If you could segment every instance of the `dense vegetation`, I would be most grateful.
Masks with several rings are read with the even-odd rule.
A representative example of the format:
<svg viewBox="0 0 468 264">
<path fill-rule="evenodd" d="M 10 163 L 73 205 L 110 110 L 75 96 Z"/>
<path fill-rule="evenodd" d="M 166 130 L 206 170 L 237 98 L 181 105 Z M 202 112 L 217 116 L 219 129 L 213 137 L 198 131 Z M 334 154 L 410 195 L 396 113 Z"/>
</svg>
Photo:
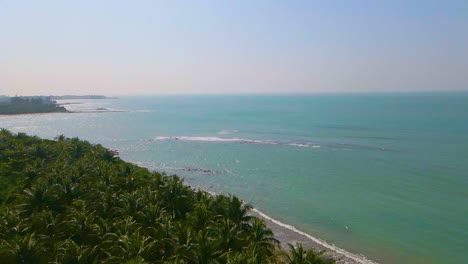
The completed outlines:
<svg viewBox="0 0 468 264">
<path fill-rule="evenodd" d="M 0 236 L 0 263 L 330 263 L 313 251 L 306 251 L 299 245 L 287 251 L 280 250 L 278 242 L 262 220 L 248 215 L 250 207 L 235 196 L 212 196 L 200 190 L 194 190 L 184 184 L 180 178 L 150 171 L 123 161 L 102 146 L 60 136 L 54 141 L 31 137 L 22 133 L 14 134 L 2 129 L 0 135 Z"/>
<path fill-rule="evenodd" d="M 63 112 L 67 112 L 65 108 L 56 104 L 56 102 L 47 97 L 12 97 L 7 99 L 3 98 L 0 103 L 0 114 L 6 114 L 10 115 L 14 114 L 37 113 Z"/>
</svg>

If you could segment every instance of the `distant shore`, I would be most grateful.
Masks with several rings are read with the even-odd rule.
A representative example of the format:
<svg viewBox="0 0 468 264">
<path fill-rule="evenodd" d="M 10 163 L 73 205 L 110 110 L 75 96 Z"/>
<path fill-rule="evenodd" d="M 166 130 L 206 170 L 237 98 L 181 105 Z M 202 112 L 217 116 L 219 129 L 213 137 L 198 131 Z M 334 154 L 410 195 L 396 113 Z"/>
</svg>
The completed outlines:
<svg viewBox="0 0 468 264">
<path fill-rule="evenodd" d="M 61 96 L 52 96 L 50 97 L 54 100 L 66 100 L 85 99 L 91 99 L 95 100 L 108 99 L 117 99 L 117 97 L 109 97 L 101 95 L 85 95 L 81 96 L 75 95 L 65 95 Z"/>
<path fill-rule="evenodd" d="M 112 97 L 108 97 L 100 95 L 88 95 L 82 96 L 66 95 L 64 96 L 18 96 L 12 97 L 4 96 L 0 96 L 0 115 L 19 115 L 26 114 L 49 113 L 71 113 L 63 106 L 65 105 L 74 104 L 72 103 L 57 103 L 57 100 L 91 99 L 116 99 Z M 111 112 L 110 110 L 103 108 L 98 108 L 94 110 L 97 112 Z"/>
<path fill-rule="evenodd" d="M 5 115 L 27 114 L 30 113 L 43 113 L 62 112 L 66 112 L 66 109 L 62 106 L 59 105 L 53 100 L 49 97 L 35 96 L 20 96 L 10 97 L 2 96 L 0 102 L 0 114 Z"/>
<path fill-rule="evenodd" d="M 89 113 L 107 113 L 112 112 L 110 113 L 117 112 L 128 112 L 130 111 L 120 110 L 98 109 L 91 109 L 93 110 L 83 111 L 72 111 L 66 110 L 68 111 L 52 112 L 28 112 L 22 113 L 8 114 L 0 113 L 0 116 L 14 116 L 33 115 L 37 115 L 56 114 L 70 114 Z"/>
</svg>

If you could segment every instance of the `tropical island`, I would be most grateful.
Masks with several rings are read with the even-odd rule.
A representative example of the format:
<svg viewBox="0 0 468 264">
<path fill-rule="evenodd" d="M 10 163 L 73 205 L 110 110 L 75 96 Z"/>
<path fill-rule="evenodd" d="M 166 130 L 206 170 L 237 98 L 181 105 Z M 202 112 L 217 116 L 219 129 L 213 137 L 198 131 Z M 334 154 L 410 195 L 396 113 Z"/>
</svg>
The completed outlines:
<svg viewBox="0 0 468 264">
<path fill-rule="evenodd" d="M 40 113 L 67 112 L 67 111 L 64 107 L 57 104 L 51 97 L 41 96 L 32 96 L 28 97 L 26 96 L 18 97 L 20 96 L 12 97 L 2 96 L 0 99 L 0 115 L 13 115 L 17 114 Z"/>
<path fill-rule="evenodd" d="M 334 263 L 331 259 L 324 258 L 321 252 L 306 250 L 299 244 L 283 249 L 263 220 L 248 214 L 252 207 L 235 196 L 215 195 L 185 185 L 182 179 L 174 175 L 170 176 L 131 164 L 120 159 L 115 151 L 74 138 L 67 138 L 62 135 L 53 140 L 48 140 L 2 129 L 0 133 L 0 240 L 0 263 L 243 263 Z"/>
</svg>

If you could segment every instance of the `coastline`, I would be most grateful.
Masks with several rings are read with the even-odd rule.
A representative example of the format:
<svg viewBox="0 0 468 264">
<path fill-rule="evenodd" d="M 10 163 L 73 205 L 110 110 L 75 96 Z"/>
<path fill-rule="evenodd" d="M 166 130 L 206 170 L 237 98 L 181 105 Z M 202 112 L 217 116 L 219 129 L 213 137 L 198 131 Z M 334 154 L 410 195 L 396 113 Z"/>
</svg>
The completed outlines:
<svg viewBox="0 0 468 264">
<path fill-rule="evenodd" d="M 265 225 L 273 231 L 275 237 L 280 243 L 281 248 L 285 249 L 289 243 L 294 245 L 296 243 L 301 243 L 305 249 L 310 249 L 312 248 L 317 251 L 326 251 L 323 255 L 326 258 L 333 259 L 338 264 L 378 264 L 379 262 L 369 259 L 363 255 L 355 254 L 338 247 L 312 235 L 298 229 L 292 225 L 284 223 L 271 217 L 265 213 L 253 207 L 249 212 L 249 215 L 254 216 L 265 221 Z M 202 190 L 214 196 L 218 195 L 218 193 L 204 189 L 199 186 L 195 186 L 185 182 L 183 183 L 195 190 Z M 160 171 L 148 165 L 137 162 L 129 162 L 137 166 L 143 167 L 151 171 L 164 173 L 164 171 Z"/>
<path fill-rule="evenodd" d="M 369 259 L 363 255 L 355 254 L 338 247 L 312 235 L 300 230 L 293 226 L 282 222 L 273 218 L 254 207 L 249 211 L 249 215 L 256 217 L 265 221 L 265 225 L 273 231 L 275 237 L 280 243 L 281 248 L 285 249 L 289 243 L 294 245 L 296 243 L 301 243 L 305 249 L 313 249 L 317 251 L 326 251 L 323 255 L 326 258 L 333 259 L 338 264 L 378 264 L 379 262 Z M 206 192 L 214 196 L 218 195 L 217 193 L 203 189 L 198 186 L 196 187 L 184 182 L 186 184 L 195 190 L 198 189 Z M 133 164 L 144 167 L 152 171 L 156 171 L 145 166 L 131 162 Z"/>
<path fill-rule="evenodd" d="M 289 244 L 301 243 L 306 249 L 312 248 L 318 251 L 325 250 L 324 257 L 335 260 L 337 264 L 377 264 L 378 262 L 369 259 L 362 255 L 355 254 L 338 247 L 329 244 L 323 240 L 313 236 L 305 232 L 301 231 L 292 225 L 286 224 L 271 217 L 257 209 L 253 208 L 250 213 L 251 215 L 259 218 L 265 221 L 266 225 L 273 231 L 275 238 L 279 240 L 282 248 L 284 248 Z"/>
<path fill-rule="evenodd" d="M 369 259 L 362 255 L 355 254 L 338 247 L 312 235 L 298 229 L 292 225 L 284 223 L 271 217 L 265 213 L 253 207 L 249 212 L 249 214 L 265 221 L 265 223 L 273 232 L 275 237 L 280 243 L 281 248 L 286 249 L 288 244 L 292 244 L 301 243 L 305 249 L 310 249 L 312 248 L 317 251 L 326 251 L 323 255 L 326 258 L 333 259 L 338 264 L 343 264 L 347 263 L 352 264 L 358 263 L 367 264 L 377 264 L 378 262 Z M 194 186 L 184 181 L 184 184 L 195 190 L 199 189 L 215 196 L 219 194 L 217 193 L 200 188 L 200 186 Z M 125 161 L 140 167 L 143 167 L 156 172 L 163 172 L 140 163 L 135 162 Z M 44 114 L 51 114 L 49 113 L 36 113 L 33 115 Z M 120 156 L 117 150 L 115 156 Z"/>
</svg>

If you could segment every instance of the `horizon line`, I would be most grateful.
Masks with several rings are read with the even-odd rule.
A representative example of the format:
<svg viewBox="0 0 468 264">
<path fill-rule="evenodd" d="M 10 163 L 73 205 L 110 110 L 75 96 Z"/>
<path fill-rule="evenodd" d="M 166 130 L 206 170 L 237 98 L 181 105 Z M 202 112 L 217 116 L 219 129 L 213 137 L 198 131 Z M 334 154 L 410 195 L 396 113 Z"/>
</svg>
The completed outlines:
<svg viewBox="0 0 468 264">
<path fill-rule="evenodd" d="M 41 94 L 37 95 L 30 94 L 18 95 L 0 94 L 0 96 L 6 96 L 10 97 L 21 96 L 90 96 L 107 96 L 111 97 L 120 96 L 165 96 L 169 95 L 171 96 L 175 96 L 179 95 L 184 96 L 191 95 L 189 96 L 208 95 L 225 95 L 229 96 L 242 95 L 336 95 L 371 94 L 404 94 L 427 93 L 464 93 L 468 92 L 468 90 L 417 90 L 401 91 L 396 90 L 392 91 L 320 91 L 298 92 L 290 91 L 292 92 L 232 92 L 218 93 L 214 92 L 200 93 L 176 93 L 132 93 L 110 94 L 104 93 L 88 94 L 90 93 L 82 94 L 65 93 L 63 94 L 47 94 L 49 95 Z"/>
</svg>

